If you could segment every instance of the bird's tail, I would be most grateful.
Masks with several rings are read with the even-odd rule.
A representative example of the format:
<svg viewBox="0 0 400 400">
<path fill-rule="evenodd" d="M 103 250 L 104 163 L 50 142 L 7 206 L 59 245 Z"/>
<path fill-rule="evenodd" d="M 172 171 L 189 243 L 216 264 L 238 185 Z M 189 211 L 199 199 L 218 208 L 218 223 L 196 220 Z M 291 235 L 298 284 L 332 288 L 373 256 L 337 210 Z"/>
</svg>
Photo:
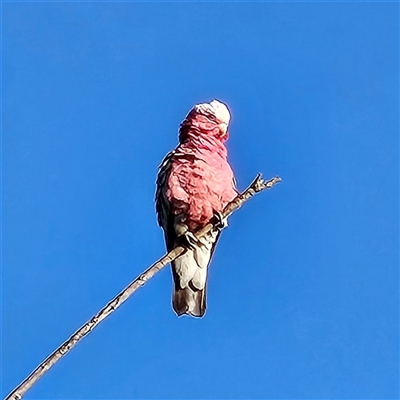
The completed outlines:
<svg viewBox="0 0 400 400">
<path fill-rule="evenodd" d="M 172 299 L 173 307 L 177 315 L 187 314 L 196 317 L 201 317 L 205 314 L 206 308 L 206 301 L 207 279 L 208 268 L 216 245 L 220 234 L 217 230 L 206 237 L 199 240 L 199 243 L 195 244 L 188 248 L 185 253 L 175 259 L 172 263 L 173 278 L 175 284 Z"/>
<path fill-rule="evenodd" d="M 202 289 L 198 289 L 192 288 L 188 286 L 182 289 L 179 285 L 175 284 L 175 286 L 172 301 L 173 307 L 175 311 L 178 316 L 185 314 L 188 314 L 195 317 L 202 317 L 206 310 L 206 286 Z"/>
</svg>

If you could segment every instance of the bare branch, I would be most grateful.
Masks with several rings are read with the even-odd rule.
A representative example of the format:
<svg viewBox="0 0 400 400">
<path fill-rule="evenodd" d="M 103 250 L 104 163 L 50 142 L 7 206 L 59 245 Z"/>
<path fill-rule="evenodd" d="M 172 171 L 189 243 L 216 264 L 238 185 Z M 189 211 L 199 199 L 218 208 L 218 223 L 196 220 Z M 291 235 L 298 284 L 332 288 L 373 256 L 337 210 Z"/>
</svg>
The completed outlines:
<svg viewBox="0 0 400 400">
<path fill-rule="evenodd" d="M 62 357 L 70 351 L 75 345 L 95 328 L 98 324 L 112 313 L 138 289 L 141 287 L 159 271 L 187 250 L 182 246 L 178 246 L 162 257 L 132 282 L 85 324 L 81 327 L 67 340 L 52 353 L 19 385 L 7 396 L 5 400 L 20 400 L 27 391 Z M 278 176 L 265 182 L 259 173 L 250 186 L 227 205 L 222 212 L 222 217 L 228 217 L 255 194 L 271 187 L 282 180 Z M 213 229 L 215 229 L 214 224 L 210 223 L 195 234 L 198 239 L 206 235 Z"/>
</svg>

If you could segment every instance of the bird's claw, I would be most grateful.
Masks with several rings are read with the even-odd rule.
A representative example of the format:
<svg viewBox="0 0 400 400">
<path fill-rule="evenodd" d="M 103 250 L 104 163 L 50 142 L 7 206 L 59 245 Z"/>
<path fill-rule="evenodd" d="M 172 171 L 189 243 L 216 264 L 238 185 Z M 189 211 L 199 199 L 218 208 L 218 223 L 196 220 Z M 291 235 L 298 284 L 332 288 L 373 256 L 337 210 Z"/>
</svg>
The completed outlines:
<svg viewBox="0 0 400 400">
<path fill-rule="evenodd" d="M 228 227 L 228 221 L 227 217 L 224 217 L 222 213 L 218 211 L 216 213 L 215 211 L 214 217 L 215 221 L 216 221 L 214 226 L 219 230 L 222 230 Z"/>
<path fill-rule="evenodd" d="M 199 239 L 197 239 L 195 235 L 191 232 L 190 231 L 186 231 L 182 236 L 184 240 L 184 242 L 187 248 L 193 250 L 197 247 L 202 245 L 202 244 Z"/>
</svg>

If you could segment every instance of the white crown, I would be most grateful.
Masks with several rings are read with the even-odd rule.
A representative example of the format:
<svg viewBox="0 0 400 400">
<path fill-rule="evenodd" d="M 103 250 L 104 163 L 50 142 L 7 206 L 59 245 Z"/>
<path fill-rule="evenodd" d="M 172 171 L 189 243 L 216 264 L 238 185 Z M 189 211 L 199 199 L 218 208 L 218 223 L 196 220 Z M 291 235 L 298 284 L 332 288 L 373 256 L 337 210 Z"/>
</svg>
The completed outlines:
<svg viewBox="0 0 400 400">
<path fill-rule="evenodd" d="M 206 115 L 209 114 L 214 115 L 218 120 L 227 125 L 229 124 L 230 118 L 230 113 L 226 105 L 218 100 L 214 100 L 209 103 L 203 103 L 195 105 L 194 108 L 196 112 Z"/>
</svg>

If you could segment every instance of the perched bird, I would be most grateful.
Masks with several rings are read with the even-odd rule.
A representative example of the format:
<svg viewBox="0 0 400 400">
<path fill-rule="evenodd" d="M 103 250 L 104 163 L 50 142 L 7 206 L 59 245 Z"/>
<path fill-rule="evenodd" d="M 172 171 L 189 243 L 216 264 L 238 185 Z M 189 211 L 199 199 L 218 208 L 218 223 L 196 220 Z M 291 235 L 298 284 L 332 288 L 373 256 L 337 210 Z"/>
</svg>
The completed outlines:
<svg viewBox="0 0 400 400">
<path fill-rule="evenodd" d="M 222 224 L 221 213 L 226 204 L 235 198 L 237 193 L 233 172 L 227 160 L 227 150 L 224 144 L 228 137 L 228 126 L 230 119 L 230 113 L 226 105 L 217 100 L 208 103 L 196 104 L 180 125 L 178 146 L 166 156 L 160 166 L 157 179 L 156 204 L 159 225 L 163 228 L 167 250 L 171 250 L 178 244 L 186 243 L 188 250 L 172 262 L 174 285 L 172 300 L 173 307 L 178 316 L 185 314 L 202 318 L 206 309 L 206 296 L 207 270 L 220 232 L 214 232 L 209 239 L 197 240 L 192 233 L 208 224 L 213 217 L 218 218 Z"/>
</svg>

